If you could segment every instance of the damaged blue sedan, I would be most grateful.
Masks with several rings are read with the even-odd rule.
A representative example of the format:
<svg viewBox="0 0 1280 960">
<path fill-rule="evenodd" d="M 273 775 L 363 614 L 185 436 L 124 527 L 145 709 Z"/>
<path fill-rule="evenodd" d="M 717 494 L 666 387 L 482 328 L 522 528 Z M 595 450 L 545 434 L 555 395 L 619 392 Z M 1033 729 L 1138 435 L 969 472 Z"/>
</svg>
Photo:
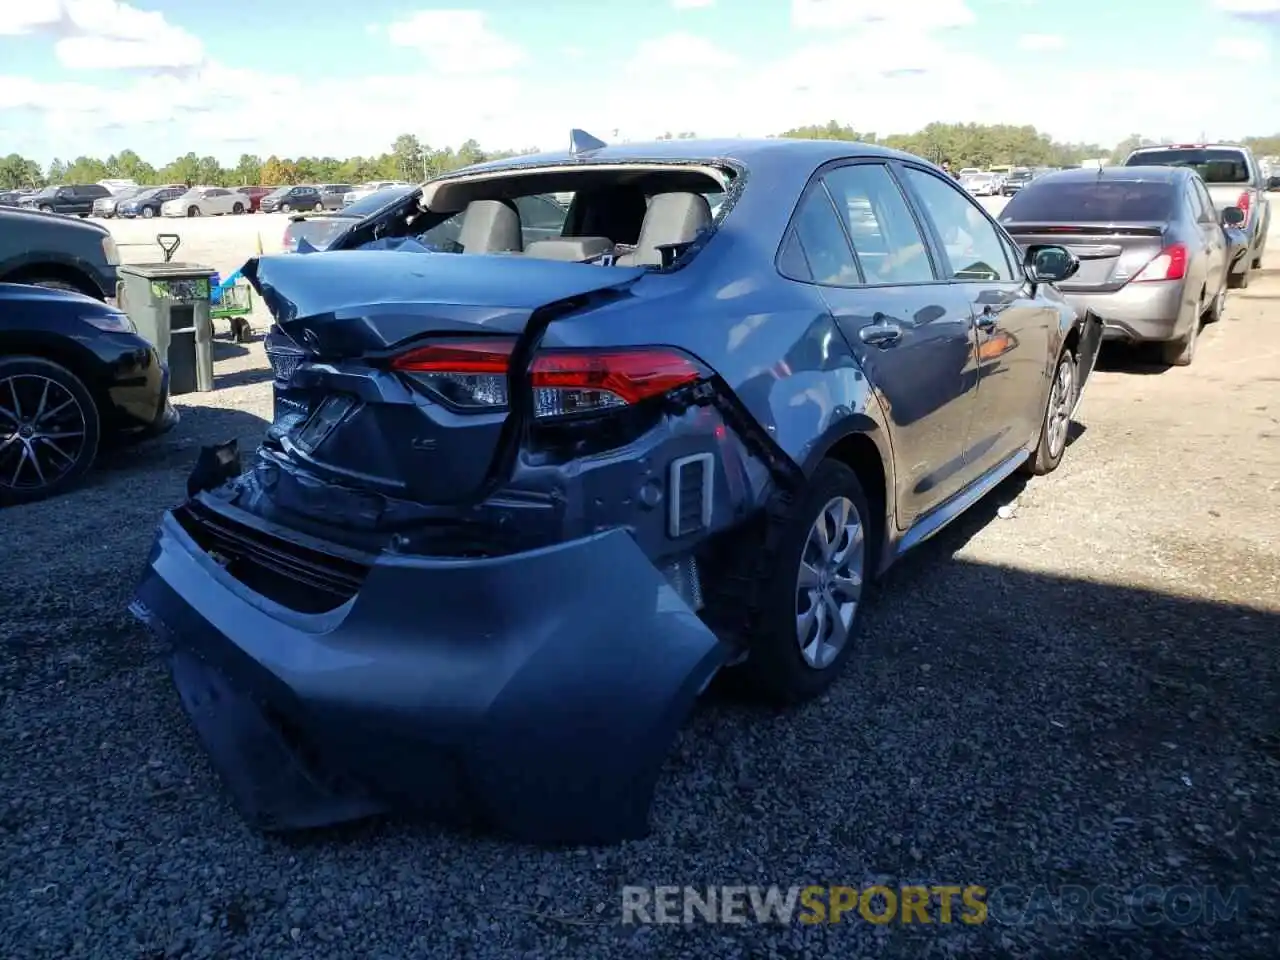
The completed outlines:
<svg viewBox="0 0 1280 960">
<path fill-rule="evenodd" d="M 324 251 L 260 257 L 244 269 L 276 320 L 266 343 L 275 376 L 275 418 L 259 448 L 244 465 L 233 445 L 203 450 L 186 502 L 164 515 L 132 610 L 173 645 L 173 676 L 185 707 L 243 815 L 264 830 L 302 829 L 394 810 L 487 825 L 532 842 L 612 842 L 646 833 L 655 783 L 674 734 L 718 670 L 774 702 L 798 703 L 822 693 L 855 654 L 864 585 L 1015 472 L 1050 473 L 1067 450 L 1069 422 L 1097 356 L 1101 322 L 1074 313 L 1053 286 L 1079 268 L 1069 251 L 1049 244 L 1023 251 L 952 179 L 918 157 L 862 144 L 815 141 L 676 141 L 611 147 L 576 132 L 569 152 L 497 160 L 436 179 L 346 228 Z M 553 202 L 563 222 L 522 222 Z"/>
</svg>

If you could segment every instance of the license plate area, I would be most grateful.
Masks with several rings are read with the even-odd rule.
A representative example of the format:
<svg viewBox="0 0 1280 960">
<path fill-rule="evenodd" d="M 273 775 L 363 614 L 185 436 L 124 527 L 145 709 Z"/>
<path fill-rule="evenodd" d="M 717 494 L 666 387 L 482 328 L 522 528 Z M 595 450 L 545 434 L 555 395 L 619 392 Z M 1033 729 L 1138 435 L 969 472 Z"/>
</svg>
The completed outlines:
<svg viewBox="0 0 1280 960">
<path fill-rule="evenodd" d="M 313 452 L 351 412 L 357 404 L 353 397 L 341 395 L 332 395 L 325 398 L 306 420 L 294 439 L 294 445 L 307 454 Z"/>
</svg>

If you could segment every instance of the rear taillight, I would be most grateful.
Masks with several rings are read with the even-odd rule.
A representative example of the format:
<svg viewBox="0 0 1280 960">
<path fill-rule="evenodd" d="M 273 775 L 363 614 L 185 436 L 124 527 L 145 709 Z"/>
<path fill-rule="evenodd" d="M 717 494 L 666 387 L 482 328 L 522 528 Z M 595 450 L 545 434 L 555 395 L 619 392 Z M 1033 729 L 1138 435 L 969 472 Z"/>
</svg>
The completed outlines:
<svg viewBox="0 0 1280 960">
<path fill-rule="evenodd" d="M 1188 255 L 1186 245 L 1178 243 L 1166 247 L 1135 276 L 1131 282 L 1146 282 L 1170 280 L 1179 280 L 1185 277 Z"/>
<path fill-rule="evenodd" d="M 1241 194 L 1237 201 L 1236 206 L 1240 208 L 1244 214 L 1244 218 L 1238 226 L 1242 229 L 1248 226 L 1251 213 L 1251 194 L 1246 191 Z"/>
<path fill-rule="evenodd" d="M 707 372 L 698 362 L 681 351 L 665 347 L 547 350 L 537 352 L 528 370 L 535 417 L 548 418 L 603 412 L 628 407 L 706 378 Z M 508 368 L 514 341 L 488 339 L 444 342 L 418 347 L 394 359 L 392 369 L 409 375 L 452 406 L 478 412 L 500 410 L 508 405 Z"/>
</svg>

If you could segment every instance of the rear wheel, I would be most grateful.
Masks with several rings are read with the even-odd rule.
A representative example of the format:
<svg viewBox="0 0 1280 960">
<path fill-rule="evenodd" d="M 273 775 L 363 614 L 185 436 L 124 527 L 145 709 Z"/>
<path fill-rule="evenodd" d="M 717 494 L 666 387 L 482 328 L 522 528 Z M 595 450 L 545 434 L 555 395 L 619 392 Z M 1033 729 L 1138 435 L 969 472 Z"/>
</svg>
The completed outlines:
<svg viewBox="0 0 1280 960">
<path fill-rule="evenodd" d="M 832 684 L 855 648 L 864 582 L 873 540 L 867 499 L 855 472 L 839 461 L 825 460 L 818 466 L 805 492 L 776 519 L 752 560 L 761 577 L 754 589 L 756 608 L 748 618 L 747 659 L 734 673 L 757 696 L 776 703 L 795 704 L 818 696 Z"/>
<path fill-rule="evenodd" d="M 1063 459 L 1069 434 L 1071 414 L 1074 408 L 1078 391 L 1077 372 L 1077 359 L 1070 350 L 1064 350 L 1056 366 L 1042 423 L 1042 427 L 1037 447 L 1024 466 L 1024 473 L 1036 476 L 1045 475 L 1057 469 Z"/>
<path fill-rule="evenodd" d="M 241 215 L 246 211 L 242 203 L 237 202 L 233 205 L 232 212 L 235 215 Z"/>
<path fill-rule="evenodd" d="M 1239 274 L 1228 274 L 1228 286 L 1232 289 L 1247 289 L 1251 279 L 1252 265 L 1243 272 Z"/>
<path fill-rule="evenodd" d="M 96 405 L 83 383 L 69 370 L 43 358 L 22 356 L 0 359 L 0 506 L 34 502 L 67 491 L 78 483 L 91 466 L 96 455 L 100 437 L 100 421 Z"/>
<path fill-rule="evenodd" d="M 1202 300 L 1194 313 L 1189 331 L 1180 339 L 1162 344 L 1162 353 L 1164 362 L 1174 366 L 1188 366 L 1193 362 L 1198 342 L 1198 338 L 1204 312 Z"/>
</svg>

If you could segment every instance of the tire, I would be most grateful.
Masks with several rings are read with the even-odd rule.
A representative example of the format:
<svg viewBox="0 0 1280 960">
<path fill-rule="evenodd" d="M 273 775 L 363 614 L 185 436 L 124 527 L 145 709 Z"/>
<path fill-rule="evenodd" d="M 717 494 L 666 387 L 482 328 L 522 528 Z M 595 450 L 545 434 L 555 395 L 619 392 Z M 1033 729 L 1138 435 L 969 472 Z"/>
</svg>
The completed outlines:
<svg viewBox="0 0 1280 960">
<path fill-rule="evenodd" d="M 1228 274 L 1228 287 L 1231 289 L 1247 289 L 1251 280 L 1252 268 L 1250 267 L 1240 274 Z"/>
<path fill-rule="evenodd" d="M 1203 318 L 1203 322 L 1207 324 L 1211 323 L 1215 323 L 1221 320 L 1225 312 L 1225 308 L 1228 286 L 1224 279 L 1219 292 L 1211 303 Z"/>
<path fill-rule="evenodd" d="M 38 208 L 41 212 L 50 213 L 54 213 L 54 208 L 49 205 L 42 205 Z"/>
<path fill-rule="evenodd" d="M 863 585 L 878 536 L 865 494 L 854 471 L 839 461 L 825 460 L 818 466 L 804 491 L 768 521 L 763 543 L 746 552 L 742 562 L 752 564 L 749 608 L 744 619 L 747 659 L 730 674 L 755 697 L 784 706 L 801 703 L 822 694 L 834 681 L 855 649 L 862 604 Z M 828 531 L 833 553 L 823 555 L 818 528 Z M 814 589 L 800 586 L 802 576 L 814 580 Z M 807 646 L 800 641 L 802 628 L 811 641 Z M 841 511 L 845 511 L 846 523 L 837 523 Z"/>
<path fill-rule="evenodd" d="M 324 206 L 322 202 L 316 202 L 312 208 L 314 212 L 320 212 L 324 210 Z"/>
<path fill-rule="evenodd" d="M 232 211 L 233 215 L 240 215 L 244 214 L 245 210 L 244 205 L 238 202 L 233 205 Z"/>
<path fill-rule="evenodd" d="M 1044 476 L 1056 470 L 1064 457 L 1069 433 L 1071 415 L 1078 392 L 1078 365 L 1076 356 L 1069 350 L 1064 350 L 1057 362 L 1045 407 L 1037 447 L 1024 465 L 1023 473 L 1033 476 Z"/>
<path fill-rule="evenodd" d="M 198 206 L 192 205 L 187 210 L 187 216 L 190 218 L 197 218 L 201 216 L 201 211 Z"/>
<path fill-rule="evenodd" d="M 0 507 L 34 502 L 64 493 L 76 486 L 90 469 L 98 451 L 101 425 L 97 406 L 84 384 L 66 368 L 40 357 L 16 356 L 0 359 L 0 424 Z M 24 422 L 25 437 L 14 431 L 15 420 Z M 43 398 L 45 411 L 43 422 L 35 417 Z M 56 441 L 46 435 L 59 434 Z M 13 389 L 19 398 L 15 404 Z"/>
<path fill-rule="evenodd" d="M 146 219 L 154 218 L 155 214 L 155 210 L 151 207 L 143 207 L 140 212 L 141 216 Z"/>
<path fill-rule="evenodd" d="M 1167 342 L 1161 345 L 1162 358 L 1164 362 L 1170 365 L 1184 367 L 1190 365 L 1194 359 L 1204 311 L 1202 302 L 1194 314 L 1191 327 L 1187 334 L 1178 340 Z"/>
<path fill-rule="evenodd" d="M 290 213 L 292 210 L 291 204 L 285 203 L 279 206 L 278 210 L 282 213 Z"/>
</svg>

